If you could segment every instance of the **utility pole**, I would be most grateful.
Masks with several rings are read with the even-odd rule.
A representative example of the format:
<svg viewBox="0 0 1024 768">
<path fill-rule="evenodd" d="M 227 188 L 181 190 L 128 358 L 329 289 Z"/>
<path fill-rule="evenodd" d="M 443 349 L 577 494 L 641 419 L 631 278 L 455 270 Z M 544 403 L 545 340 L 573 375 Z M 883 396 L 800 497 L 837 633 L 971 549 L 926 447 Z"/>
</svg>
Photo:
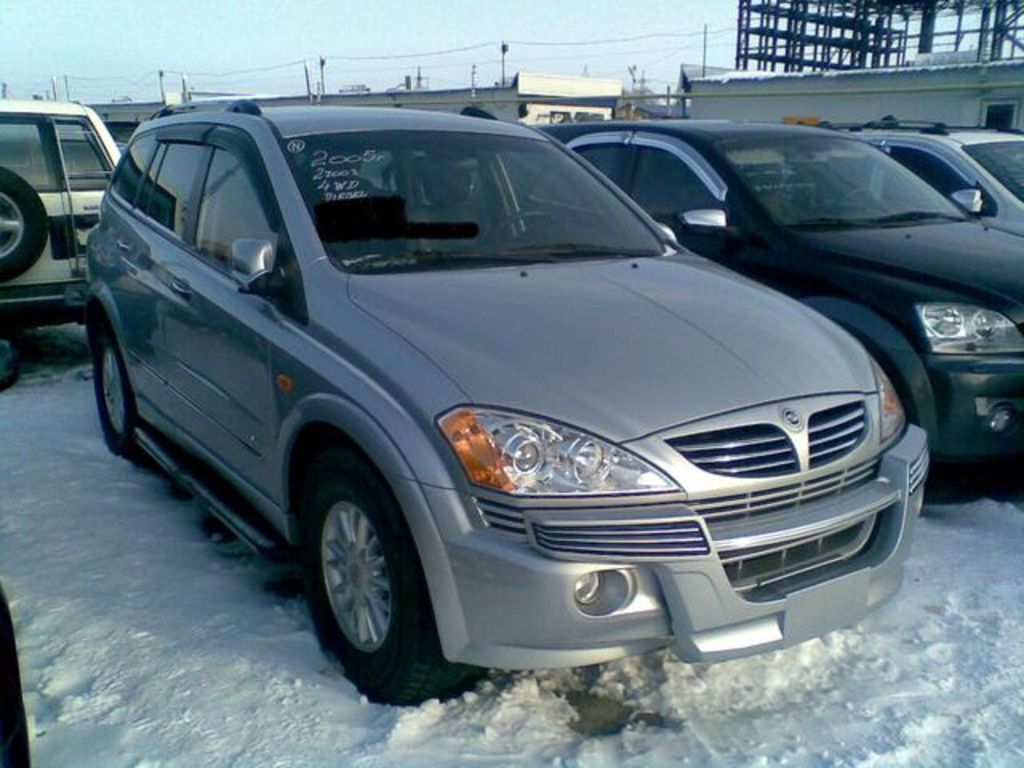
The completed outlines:
<svg viewBox="0 0 1024 768">
<path fill-rule="evenodd" d="M 473 64 L 471 68 L 471 97 L 475 99 L 476 97 L 476 85 L 477 65 Z"/>
<path fill-rule="evenodd" d="M 422 89 L 422 79 L 421 68 L 418 64 L 417 68 L 416 81 L 415 89 L 418 91 Z"/>
<path fill-rule="evenodd" d="M 165 73 L 162 69 L 158 71 L 161 101 L 163 104 L 167 104 L 164 80 Z"/>
<path fill-rule="evenodd" d="M 54 75 L 51 79 L 51 88 L 53 101 L 58 101 L 57 83 L 57 79 Z"/>
<path fill-rule="evenodd" d="M 183 72 L 181 78 L 181 99 L 182 103 L 187 103 L 190 99 L 189 92 L 189 88 L 187 79 L 187 75 Z"/>
<path fill-rule="evenodd" d="M 63 78 L 64 83 L 66 100 L 71 103 L 71 96 L 68 76 L 65 74 Z"/>
<path fill-rule="evenodd" d="M 304 68 L 306 89 L 307 89 L 307 96 L 310 103 L 313 103 L 314 99 L 312 87 L 311 75 L 308 61 L 303 61 Z"/>
<path fill-rule="evenodd" d="M 706 77 L 707 46 L 708 42 L 708 25 L 704 23 L 703 30 L 702 62 L 701 73 L 702 78 Z"/>
<path fill-rule="evenodd" d="M 501 87 L 506 87 L 506 78 L 505 59 L 510 47 L 507 42 L 503 41 L 502 40 L 500 49 L 501 51 Z"/>
<path fill-rule="evenodd" d="M 321 102 L 326 91 L 325 86 L 325 71 L 326 59 L 324 56 L 320 56 L 319 61 L 319 67 L 320 77 L 319 86 L 320 98 Z"/>
<path fill-rule="evenodd" d="M 0 83 L 0 99 L 8 99 L 8 84 L 5 82 Z"/>
</svg>

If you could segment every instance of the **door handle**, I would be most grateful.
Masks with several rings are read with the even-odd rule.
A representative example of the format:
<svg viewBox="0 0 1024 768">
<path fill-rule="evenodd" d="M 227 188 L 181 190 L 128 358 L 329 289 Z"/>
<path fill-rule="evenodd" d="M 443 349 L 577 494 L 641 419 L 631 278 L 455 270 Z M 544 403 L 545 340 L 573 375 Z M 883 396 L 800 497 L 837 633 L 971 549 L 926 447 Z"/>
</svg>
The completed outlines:
<svg viewBox="0 0 1024 768">
<path fill-rule="evenodd" d="M 116 245 L 119 250 L 123 252 L 127 252 L 131 250 L 132 246 L 130 242 L 120 239 L 116 239 Z"/>
<path fill-rule="evenodd" d="M 190 284 L 181 278 L 173 277 L 169 283 L 169 287 L 173 292 L 186 299 L 190 299 L 192 295 L 192 290 Z"/>
</svg>

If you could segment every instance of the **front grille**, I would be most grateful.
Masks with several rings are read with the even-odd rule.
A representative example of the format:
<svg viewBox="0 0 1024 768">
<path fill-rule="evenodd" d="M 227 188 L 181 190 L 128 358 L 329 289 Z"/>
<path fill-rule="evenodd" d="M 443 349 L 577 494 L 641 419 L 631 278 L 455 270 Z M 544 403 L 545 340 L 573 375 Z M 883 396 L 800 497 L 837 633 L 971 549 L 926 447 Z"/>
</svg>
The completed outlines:
<svg viewBox="0 0 1024 768">
<path fill-rule="evenodd" d="M 492 528 L 509 534 L 526 536 L 526 529 L 522 509 L 493 502 L 477 499 L 477 506 L 485 522 Z"/>
<path fill-rule="evenodd" d="M 719 495 L 689 500 L 686 505 L 708 520 L 721 521 L 744 518 L 767 512 L 791 508 L 864 485 L 874 480 L 879 464 L 876 459 L 810 480 L 742 494 Z"/>
<path fill-rule="evenodd" d="M 588 522 L 532 523 L 532 533 L 537 547 L 556 556 L 579 556 L 596 559 L 659 560 L 706 555 L 711 551 L 698 522 L 691 520 L 661 519 L 645 522 Z"/>
<path fill-rule="evenodd" d="M 767 549 L 736 550 L 721 559 L 727 576 L 735 590 L 745 592 L 772 584 L 827 565 L 850 559 L 859 553 L 866 545 L 876 524 L 877 515 L 868 518 L 841 530 L 819 537 L 790 542 L 783 546 Z"/>
<path fill-rule="evenodd" d="M 930 464 L 929 453 L 926 449 L 911 463 L 909 470 L 909 494 L 912 495 L 918 490 L 926 478 Z"/>
<path fill-rule="evenodd" d="M 691 463 L 702 470 L 714 474 L 748 478 L 768 477 L 798 472 L 799 467 L 797 454 L 790 439 L 781 428 L 768 424 L 757 424 L 673 438 L 667 442 Z"/>
<path fill-rule="evenodd" d="M 809 466 L 813 469 L 836 460 L 849 453 L 860 443 L 866 432 L 866 413 L 863 401 L 858 401 L 815 412 L 808 421 L 809 455 Z"/>
</svg>

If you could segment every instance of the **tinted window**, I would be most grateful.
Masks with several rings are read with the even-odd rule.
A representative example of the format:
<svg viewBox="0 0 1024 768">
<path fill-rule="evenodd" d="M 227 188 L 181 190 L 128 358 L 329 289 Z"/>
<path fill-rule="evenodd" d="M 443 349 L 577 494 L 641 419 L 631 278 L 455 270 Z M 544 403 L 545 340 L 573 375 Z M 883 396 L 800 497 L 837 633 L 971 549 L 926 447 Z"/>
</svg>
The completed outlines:
<svg viewBox="0 0 1024 768">
<path fill-rule="evenodd" d="M 985 127 L 1003 130 L 1008 130 L 1014 127 L 1016 108 L 1016 103 L 1000 103 L 987 105 L 985 112 Z"/>
<path fill-rule="evenodd" d="M 43 136 L 43 129 L 40 122 L 29 119 L 0 117 L 0 166 L 17 174 L 37 190 L 52 190 L 58 187 L 53 167 L 47 158 Z"/>
<path fill-rule="evenodd" d="M 966 218 L 959 209 L 921 179 L 877 148 L 857 140 L 816 133 L 798 134 L 794 132 L 784 135 L 751 135 L 722 139 L 719 147 L 748 190 L 780 225 L 823 228 L 895 226 Z"/>
<path fill-rule="evenodd" d="M 964 189 L 972 186 L 958 173 L 949 165 L 929 152 L 913 148 L 893 146 L 890 150 L 889 154 L 945 195 L 949 195 L 956 191 Z"/>
<path fill-rule="evenodd" d="M 150 217 L 186 241 L 192 212 L 191 205 L 196 184 L 205 168 L 207 149 L 201 145 L 168 143 L 163 153 L 153 186 L 149 191 L 145 209 Z"/>
<path fill-rule="evenodd" d="M 628 175 L 629 169 L 629 160 L 632 151 L 630 147 L 619 144 L 583 146 L 577 151 L 611 180 L 622 189 L 628 191 L 629 183 Z"/>
<path fill-rule="evenodd" d="M 134 204 L 143 181 L 143 176 L 154 153 L 156 146 L 155 138 L 151 135 L 146 135 L 132 142 L 125 153 L 118 167 L 112 182 L 112 188 L 121 198 L 130 204 Z"/>
<path fill-rule="evenodd" d="M 245 238 L 267 240 L 276 245 L 277 238 L 260 199 L 257 188 L 242 162 L 229 152 L 217 148 L 214 153 L 200 203 L 196 240 L 197 248 L 226 267 L 230 262 L 231 245 L 237 239 Z"/>
<path fill-rule="evenodd" d="M 106 188 L 111 166 L 93 129 L 84 122 L 62 120 L 57 122 L 57 134 L 65 167 L 71 187 L 76 190 L 102 190 Z"/>
<path fill-rule="evenodd" d="M 637 169 L 634 179 L 632 197 L 658 221 L 674 228 L 679 224 L 679 214 L 684 211 L 703 209 L 722 208 L 722 203 L 716 199 L 691 169 L 680 160 L 666 151 L 641 147 L 638 151 Z"/>
</svg>

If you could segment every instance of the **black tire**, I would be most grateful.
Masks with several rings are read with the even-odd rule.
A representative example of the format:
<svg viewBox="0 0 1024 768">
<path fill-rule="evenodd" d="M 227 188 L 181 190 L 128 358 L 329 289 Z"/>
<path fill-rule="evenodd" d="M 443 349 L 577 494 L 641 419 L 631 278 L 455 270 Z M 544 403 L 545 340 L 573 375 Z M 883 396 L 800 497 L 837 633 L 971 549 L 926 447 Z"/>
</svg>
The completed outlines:
<svg viewBox="0 0 1024 768">
<path fill-rule="evenodd" d="M 431 698 L 443 698 L 460 693 L 484 671 L 479 668 L 449 663 L 442 655 L 435 620 L 420 561 L 403 514 L 381 475 L 365 460 L 346 449 L 334 448 L 321 453 L 310 465 L 305 477 L 300 509 L 302 537 L 300 551 L 308 601 L 321 647 L 342 664 L 349 679 L 372 701 L 390 704 L 417 704 Z M 386 564 L 386 580 L 390 588 L 390 619 L 378 648 L 363 651 L 349 639 L 334 610 L 327 588 L 322 542 L 332 508 L 337 509 L 340 504 L 360 510 L 370 524 Z"/>
<path fill-rule="evenodd" d="M 17 348 L 10 342 L 0 338 L 0 391 L 10 386 L 17 380 L 20 370 L 20 362 Z"/>
<path fill-rule="evenodd" d="M 12 620 L 2 590 L 0 590 L 0 768 L 29 768 L 29 754 L 27 724 L 22 695 L 18 660 Z"/>
<path fill-rule="evenodd" d="M 136 463 L 142 463 L 142 455 L 135 440 L 135 433 L 138 423 L 135 398 L 122 356 L 112 332 L 106 322 L 99 322 L 90 328 L 89 339 L 93 365 L 93 381 L 98 414 L 105 442 L 111 452 Z M 119 388 L 121 399 L 120 410 L 111 397 L 112 387 Z M 112 407 L 120 413 L 112 412 Z"/>
<path fill-rule="evenodd" d="M 15 235 L 5 230 L 0 230 L 0 280 L 9 280 L 25 272 L 36 262 L 43 251 L 48 237 L 48 217 L 39 195 L 24 179 L 6 168 L 0 168 L 0 219 L 16 221 L 20 231 Z"/>
</svg>

